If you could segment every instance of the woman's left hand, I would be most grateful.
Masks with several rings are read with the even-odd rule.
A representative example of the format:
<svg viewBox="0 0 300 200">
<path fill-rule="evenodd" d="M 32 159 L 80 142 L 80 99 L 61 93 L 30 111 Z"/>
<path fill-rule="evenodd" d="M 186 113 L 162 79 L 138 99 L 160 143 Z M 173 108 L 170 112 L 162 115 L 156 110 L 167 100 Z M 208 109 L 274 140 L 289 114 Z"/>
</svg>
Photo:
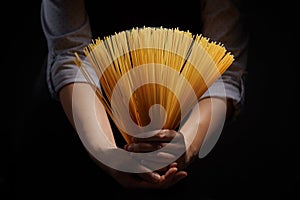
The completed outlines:
<svg viewBox="0 0 300 200">
<path fill-rule="evenodd" d="M 143 138 L 133 137 L 132 139 L 132 143 L 125 145 L 125 150 L 132 152 L 139 153 L 149 153 L 147 154 L 139 154 L 143 157 L 142 160 L 143 164 L 151 169 L 154 169 L 158 171 L 165 172 L 170 164 L 174 162 L 178 163 L 178 169 L 181 170 L 185 169 L 191 160 L 190 156 L 187 151 L 183 134 L 175 130 L 163 129 L 153 136 L 147 138 Z M 158 166 L 164 166 L 158 169 L 157 168 Z M 153 153 L 148 154 L 152 151 Z"/>
</svg>

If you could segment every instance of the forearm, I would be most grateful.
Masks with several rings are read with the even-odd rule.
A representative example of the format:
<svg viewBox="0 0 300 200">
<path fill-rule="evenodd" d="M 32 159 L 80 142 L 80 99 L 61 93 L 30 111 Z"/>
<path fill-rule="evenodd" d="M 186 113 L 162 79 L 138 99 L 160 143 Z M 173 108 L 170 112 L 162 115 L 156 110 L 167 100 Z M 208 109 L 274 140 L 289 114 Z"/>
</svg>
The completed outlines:
<svg viewBox="0 0 300 200">
<path fill-rule="evenodd" d="M 73 83 L 65 86 L 60 90 L 59 95 L 60 101 L 65 112 L 70 122 L 78 134 L 85 147 L 89 150 L 90 153 L 98 151 L 99 149 L 108 148 L 114 148 L 116 147 L 114 139 L 109 120 L 104 107 L 100 101 L 97 98 L 94 91 L 90 85 L 86 83 Z"/>
<path fill-rule="evenodd" d="M 189 159 L 194 159 L 198 156 L 202 156 L 207 154 L 213 147 L 218 139 L 222 129 L 227 116 L 229 116 L 232 111 L 231 101 L 224 98 L 209 97 L 200 100 L 191 113 L 188 117 L 186 121 L 180 129 L 179 131 L 184 135 L 185 141 L 187 145 L 187 151 L 189 155 Z"/>
<path fill-rule="evenodd" d="M 137 169 L 138 172 L 142 167 L 139 163 L 137 164 L 131 159 L 130 155 L 123 150 L 117 147 L 113 135 L 109 120 L 104 107 L 97 97 L 95 92 L 89 84 L 85 83 L 75 83 L 64 86 L 59 93 L 60 100 L 64 110 L 74 128 L 75 128 L 81 140 L 88 152 L 91 158 L 100 168 L 113 177 L 119 182 L 125 186 L 131 181 L 135 181 L 138 183 L 136 187 L 140 187 L 141 180 L 138 182 L 128 174 L 119 171 L 118 169 L 127 169 L 129 171 L 128 167 L 133 166 L 132 170 Z M 145 173 L 144 176 L 147 180 L 155 180 L 153 173 Z M 132 184 L 137 183 L 133 182 Z"/>
</svg>

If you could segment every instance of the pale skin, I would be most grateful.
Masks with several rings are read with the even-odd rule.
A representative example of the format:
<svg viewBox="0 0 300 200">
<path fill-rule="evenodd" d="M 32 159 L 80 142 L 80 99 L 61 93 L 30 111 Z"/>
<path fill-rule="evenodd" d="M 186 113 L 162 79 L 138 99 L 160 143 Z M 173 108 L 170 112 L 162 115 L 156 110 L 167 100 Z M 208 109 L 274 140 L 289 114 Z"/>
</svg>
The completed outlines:
<svg viewBox="0 0 300 200">
<path fill-rule="evenodd" d="M 167 145 L 174 137 L 179 139 L 172 143 L 169 151 L 158 155 L 154 158 L 150 157 L 144 160 L 143 164 L 136 164 L 137 168 L 144 169 L 151 169 L 152 165 L 159 161 L 167 163 L 172 163 L 159 170 L 142 173 L 129 173 L 113 169 L 102 163 L 97 157 L 100 152 L 110 155 L 119 150 L 116 145 L 113 135 L 109 120 L 104 107 L 100 101 L 96 100 L 94 109 L 91 109 L 90 102 L 86 102 L 87 97 L 96 98 L 93 90 L 88 83 L 76 83 L 76 95 L 72 93 L 75 86 L 73 82 L 65 86 L 60 90 L 59 95 L 60 101 L 65 112 L 70 122 L 76 130 L 77 127 L 73 115 L 74 109 L 80 110 L 81 115 L 77 115 L 77 123 L 81 124 L 82 130 L 78 131 L 81 138 L 85 146 L 89 146 L 88 152 L 92 159 L 106 172 L 110 175 L 121 185 L 127 188 L 160 189 L 164 189 L 172 186 L 187 176 L 187 172 L 185 170 L 197 157 L 211 121 L 212 109 L 212 103 L 214 103 L 214 110 L 215 114 L 224 113 L 224 108 L 227 115 L 231 113 L 231 101 L 219 98 L 205 98 L 199 101 L 195 107 L 201 114 L 200 116 L 190 115 L 178 132 L 174 130 L 161 130 L 157 135 L 147 138 L 133 138 L 131 145 L 125 145 L 124 149 L 133 152 L 150 152 Z M 185 152 L 180 158 L 173 162 L 169 162 L 176 158 L 172 150 L 177 153 L 180 148 L 185 148 Z M 191 130 L 196 131 L 195 138 L 189 138 Z M 99 126 L 102 129 L 105 136 L 99 134 Z M 72 107 L 72 98 L 77 98 Z M 127 160 L 125 157 L 123 161 L 119 161 L 120 165 Z M 190 144 L 187 149 L 186 143 Z M 212 123 L 218 123 L 217 121 Z"/>
</svg>

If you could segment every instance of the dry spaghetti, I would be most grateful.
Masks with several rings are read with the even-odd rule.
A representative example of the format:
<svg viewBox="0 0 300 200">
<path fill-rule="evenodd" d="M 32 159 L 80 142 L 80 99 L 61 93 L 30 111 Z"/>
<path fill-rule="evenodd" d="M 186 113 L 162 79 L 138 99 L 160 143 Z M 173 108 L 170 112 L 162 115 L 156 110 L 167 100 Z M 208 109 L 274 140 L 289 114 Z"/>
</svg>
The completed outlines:
<svg viewBox="0 0 300 200">
<path fill-rule="evenodd" d="M 144 27 L 142 28 L 135 28 L 117 33 L 113 35 L 93 40 L 85 49 L 85 54 L 92 67 L 97 75 L 101 88 L 96 88 L 96 93 L 98 97 L 104 105 L 108 113 L 114 121 L 127 142 L 130 142 L 129 135 L 122 127 L 126 127 L 129 121 L 122 118 L 124 112 L 128 112 L 131 120 L 141 128 L 148 125 L 151 121 L 149 114 L 149 109 L 154 105 L 161 105 L 166 113 L 166 117 L 160 109 L 151 114 L 155 115 L 155 119 L 164 123 L 162 128 L 176 129 L 182 120 L 197 102 L 193 96 L 198 100 L 213 82 L 221 76 L 234 60 L 233 56 L 223 45 L 201 35 L 194 35 L 187 31 L 182 31 L 178 29 Z M 89 83 L 97 85 L 88 69 L 89 66 L 84 64 L 76 52 L 76 57 L 75 62 L 79 67 Z M 116 108 L 112 109 L 112 97 L 119 99 Z M 115 93 L 117 86 L 120 87 L 118 93 Z M 136 83 L 141 84 L 136 88 Z M 127 106 L 129 110 L 124 110 Z M 191 87 L 192 91 L 187 89 Z M 188 85 L 184 83 L 188 81 Z"/>
</svg>

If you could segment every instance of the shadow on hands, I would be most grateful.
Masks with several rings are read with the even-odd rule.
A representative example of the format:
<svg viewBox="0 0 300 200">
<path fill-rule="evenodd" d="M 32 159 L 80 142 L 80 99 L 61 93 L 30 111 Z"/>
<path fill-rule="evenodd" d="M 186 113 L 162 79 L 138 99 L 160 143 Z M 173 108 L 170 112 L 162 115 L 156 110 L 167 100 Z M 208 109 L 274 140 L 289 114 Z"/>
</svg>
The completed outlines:
<svg viewBox="0 0 300 200">
<path fill-rule="evenodd" d="M 114 148 L 112 149 L 108 149 L 104 151 L 99 152 L 93 155 L 91 154 L 92 157 L 100 167 L 106 171 L 110 175 L 123 187 L 129 189 L 165 189 L 173 185 L 183 178 L 187 175 L 185 172 L 178 172 L 177 165 L 176 163 L 171 164 L 165 172 L 164 174 L 159 174 L 151 170 L 143 164 L 141 156 L 124 150 L 119 148 Z"/>
<path fill-rule="evenodd" d="M 162 175 L 169 169 L 172 163 L 176 163 L 176 169 L 184 169 L 185 164 L 185 160 L 186 154 L 185 156 L 186 148 L 185 141 L 183 135 L 179 132 L 172 130 L 165 129 L 160 131 L 155 135 L 147 138 L 143 138 L 133 137 L 132 139 L 132 143 L 125 145 L 124 149 L 131 152 L 140 153 L 135 156 L 135 159 L 137 159 L 145 166 L 157 172 Z"/>
</svg>

